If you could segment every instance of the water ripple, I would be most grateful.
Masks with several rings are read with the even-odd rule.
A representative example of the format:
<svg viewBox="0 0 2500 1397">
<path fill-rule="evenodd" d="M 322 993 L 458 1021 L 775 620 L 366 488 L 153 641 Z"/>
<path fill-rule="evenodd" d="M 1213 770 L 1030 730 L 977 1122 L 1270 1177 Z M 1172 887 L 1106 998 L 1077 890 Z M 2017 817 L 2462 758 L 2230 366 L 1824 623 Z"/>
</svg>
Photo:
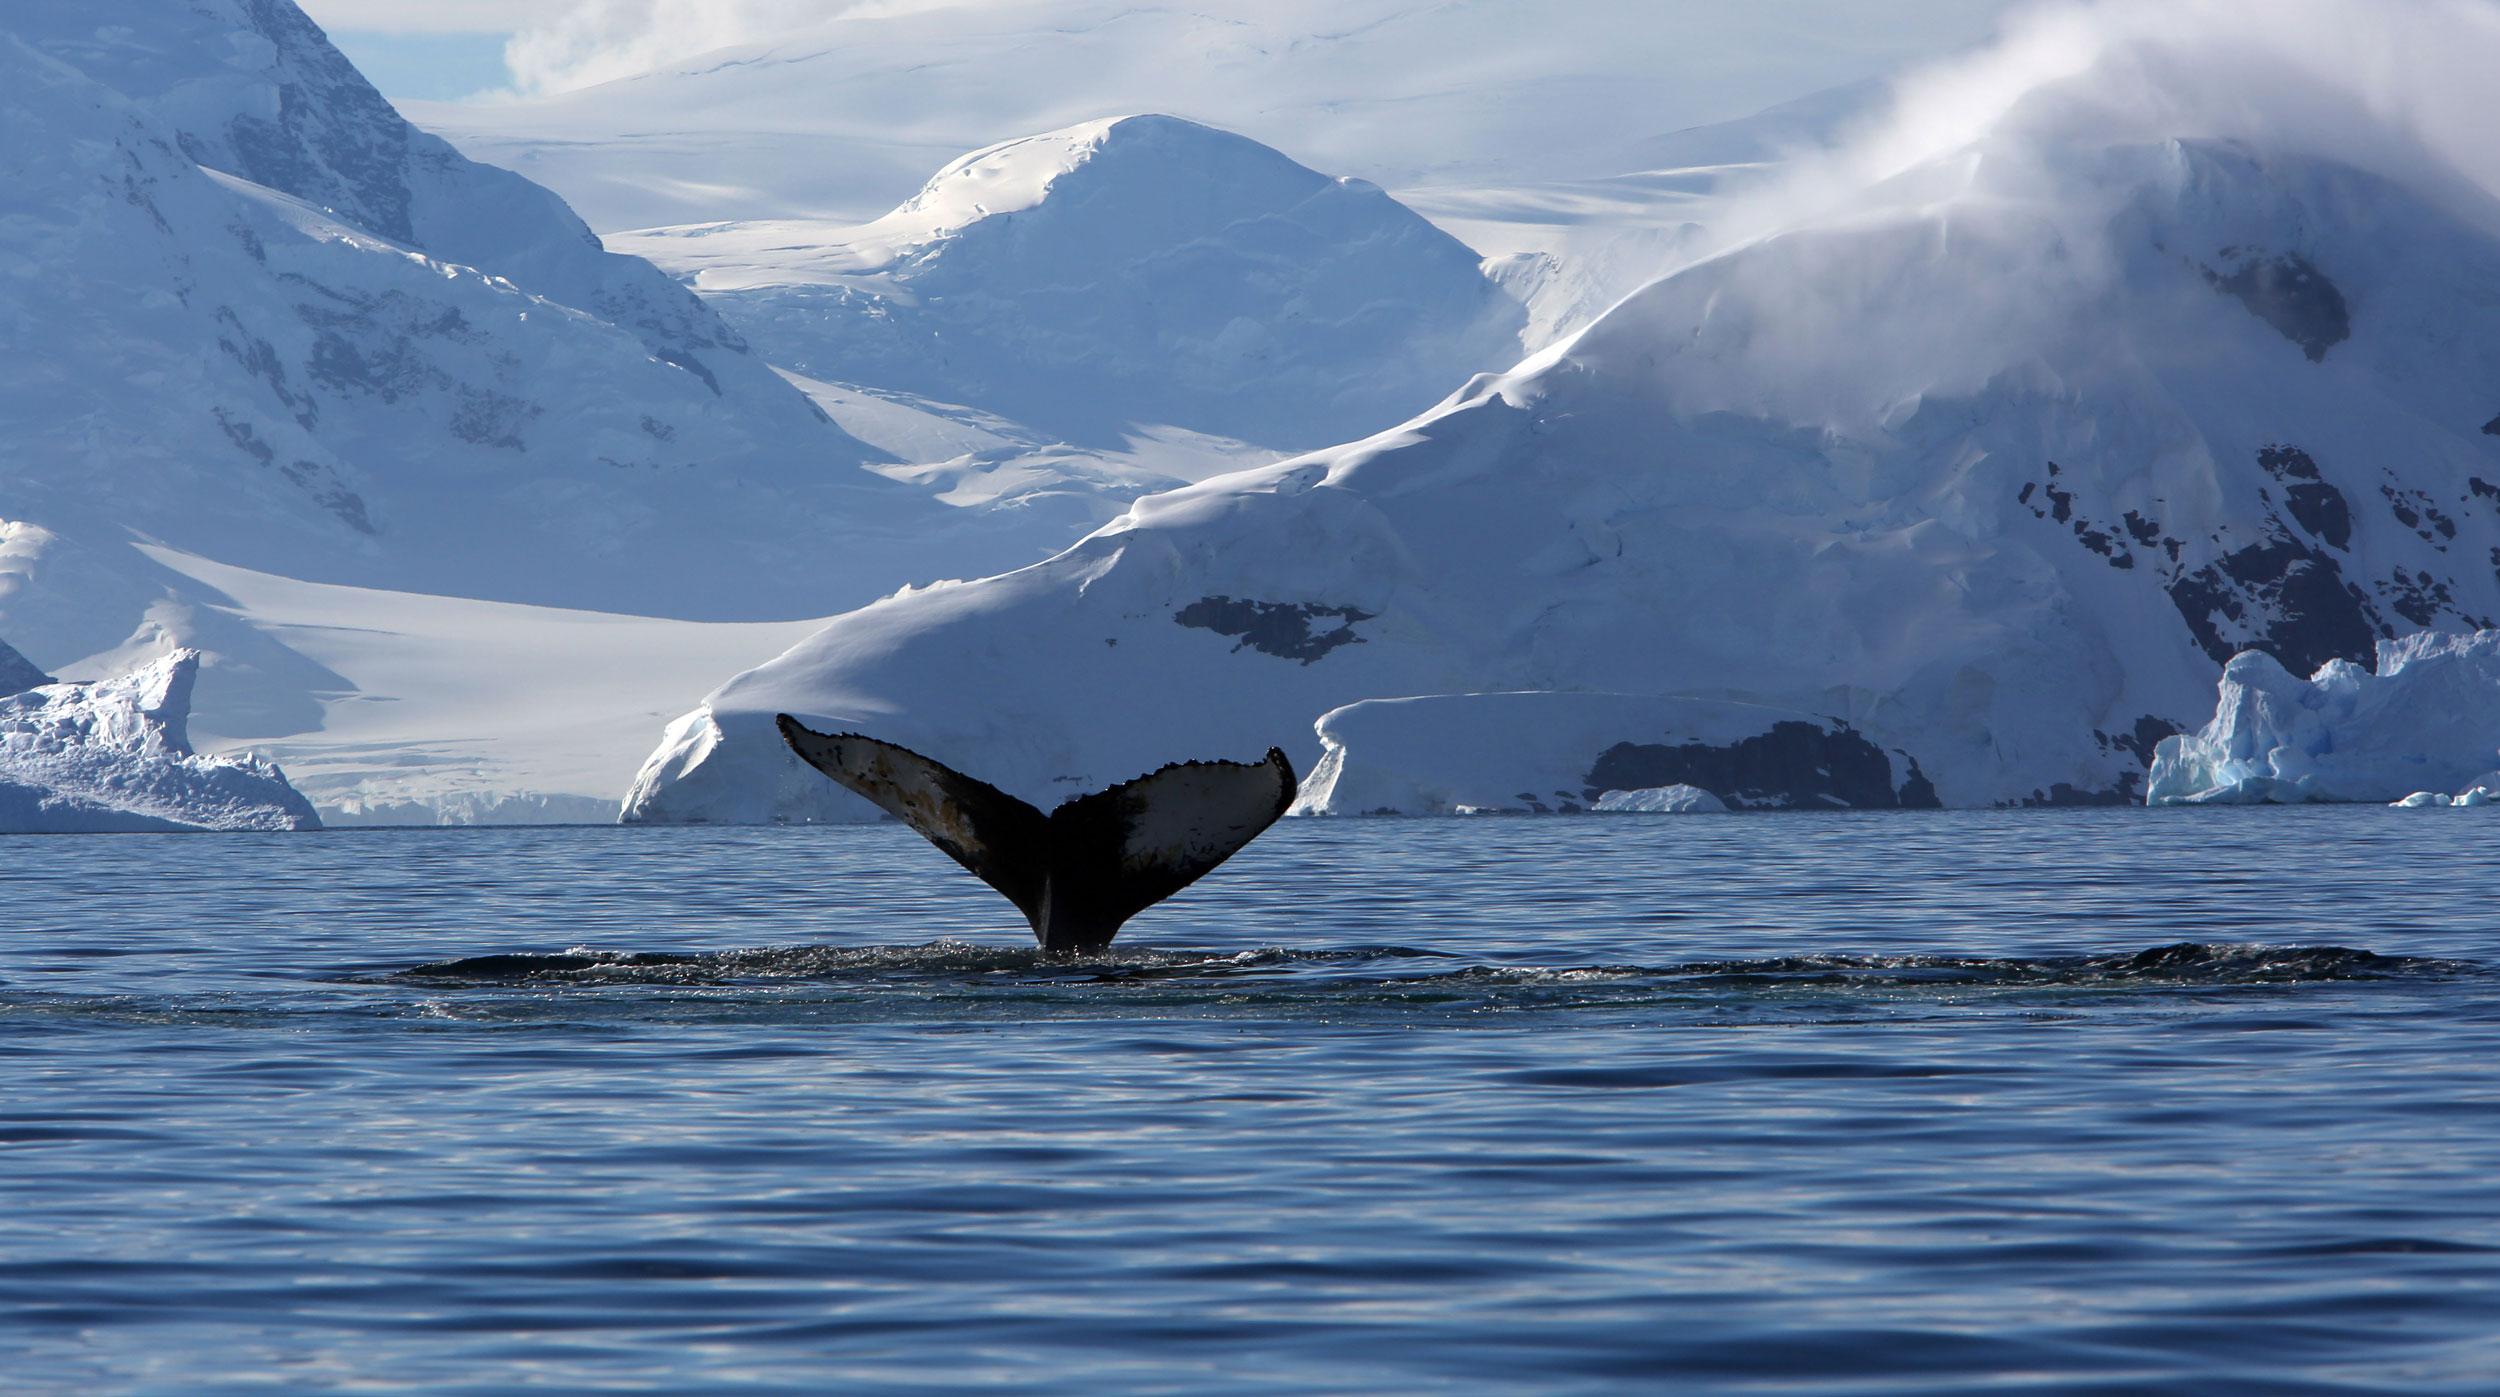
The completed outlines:
<svg viewBox="0 0 2500 1397">
<path fill-rule="evenodd" d="M 2495 860 L 2471 826 L 2358 811 L 2084 811 L 1687 821 L 1289 822 L 1094 959 L 1043 958 L 1002 903 L 899 830 L 537 830 L 11 841 L 0 987 L 0 1340 L 10 1393 L 432 1392 L 1295 1391 L 2488 1392 L 2500 1347 L 2500 925 L 2481 910 Z"/>
</svg>

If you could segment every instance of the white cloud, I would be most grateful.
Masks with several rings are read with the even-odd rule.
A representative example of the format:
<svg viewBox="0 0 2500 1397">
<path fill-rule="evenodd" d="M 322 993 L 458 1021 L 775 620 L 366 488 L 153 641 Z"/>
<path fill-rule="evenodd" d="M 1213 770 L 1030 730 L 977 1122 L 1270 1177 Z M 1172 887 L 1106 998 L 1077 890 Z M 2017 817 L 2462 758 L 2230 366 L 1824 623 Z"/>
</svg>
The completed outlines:
<svg viewBox="0 0 2500 1397">
<path fill-rule="evenodd" d="M 763 41 L 865 8 L 854 0 L 571 0 L 558 15 L 524 28 L 508 51 L 508 60 L 525 90 L 561 91 L 642 73 L 686 57 L 732 46 Z"/>
<path fill-rule="evenodd" d="M 2500 0 L 2271 0 L 2261 13 L 2239 0 L 2069 0 L 2024 12 L 1998 43 L 1903 79 L 1890 115 L 1823 160 L 1803 162 L 1791 182 L 1765 199 L 1757 223 L 1769 228 L 1793 221 L 1817 201 L 1841 197 L 1988 140 L 1996 153 L 2186 139 L 2220 140 L 2317 155 L 2404 179 L 2423 192 L 2461 184 L 2500 195 L 2500 150 L 2488 137 L 2500 112 L 2490 74 L 2500 63 Z"/>
<path fill-rule="evenodd" d="M 556 22 L 575 7 L 577 0 L 298 0 L 304 10 L 326 30 L 403 34 L 509 34 L 523 29 Z"/>
<path fill-rule="evenodd" d="M 1327 67 L 1346 49 L 1361 49 L 1368 59 L 1394 59 L 1394 47 L 1414 41 L 1430 51 L 1416 57 L 1458 77 L 1541 65 L 1559 78 L 1580 70 L 1607 80 L 1706 84 L 1764 69 L 1830 67 L 1835 55 L 1871 55 L 1892 63 L 1933 52 L 1940 32 L 1966 43 L 2007 0 L 1753 0 L 1738 6 L 1717 0 L 1224 0 L 1152 4 L 1087 0 L 571 0 L 553 16 L 537 10 L 514 39 L 509 58 L 525 92 L 558 93 L 679 64 L 709 51 L 776 40 L 805 31 L 834 43 L 856 34 L 873 42 L 896 31 L 896 20 L 919 32 L 1093 34 L 1104 52 L 1121 48 L 1120 30 L 1192 33 L 1202 51 L 1154 55 L 1159 64 L 1304 50 Z M 1454 63 L 1453 50 L 1473 47 L 1473 64 Z M 1398 36 L 1387 44 L 1371 42 L 1375 32 Z"/>
</svg>

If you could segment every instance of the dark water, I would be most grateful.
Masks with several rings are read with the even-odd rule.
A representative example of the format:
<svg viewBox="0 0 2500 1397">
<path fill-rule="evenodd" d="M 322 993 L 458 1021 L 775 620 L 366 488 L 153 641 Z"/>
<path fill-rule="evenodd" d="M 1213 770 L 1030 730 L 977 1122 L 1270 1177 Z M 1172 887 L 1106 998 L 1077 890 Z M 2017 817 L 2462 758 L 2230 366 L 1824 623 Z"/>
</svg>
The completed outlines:
<svg viewBox="0 0 2500 1397">
<path fill-rule="evenodd" d="M 11 1393 L 1109 1391 L 2500 1392 L 2500 822 L 2480 812 L 2339 809 L 1288 823 L 1183 899 L 1140 918 L 1103 963 L 1040 962 L 1003 904 L 902 830 L 522 830 L 0 839 L 0 1389 Z"/>
</svg>

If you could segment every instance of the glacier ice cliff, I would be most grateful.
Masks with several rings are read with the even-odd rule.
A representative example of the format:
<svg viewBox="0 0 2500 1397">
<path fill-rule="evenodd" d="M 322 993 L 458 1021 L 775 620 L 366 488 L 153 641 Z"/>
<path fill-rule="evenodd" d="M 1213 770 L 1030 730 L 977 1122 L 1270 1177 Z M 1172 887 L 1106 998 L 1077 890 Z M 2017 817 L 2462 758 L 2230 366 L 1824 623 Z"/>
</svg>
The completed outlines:
<svg viewBox="0 0 2500 1397">
<path fill-rule="evenodd" d="M 203 758 L 189 747 L 185 723 L 200 656 L 181 650 L 122 677 L 82 684 L 45 684 L 0 699 L 0 833 L 48 833 L 193 830 L 306 830 L 320 827 L 312 806 L 292 788 L 279 768 L 252 756 Z"/>
</svg>

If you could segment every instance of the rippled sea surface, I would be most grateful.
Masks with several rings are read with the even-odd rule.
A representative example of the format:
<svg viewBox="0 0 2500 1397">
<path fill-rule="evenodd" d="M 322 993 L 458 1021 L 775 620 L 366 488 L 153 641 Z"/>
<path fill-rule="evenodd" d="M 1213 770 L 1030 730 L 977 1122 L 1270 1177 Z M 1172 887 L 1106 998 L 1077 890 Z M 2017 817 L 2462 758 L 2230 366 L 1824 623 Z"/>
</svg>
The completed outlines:
<svg viewBox="0 0 2500 1397">
<path fill-rule="evenodd" d="M 1114 1392 L 2500 1392 L 2500 817 L 2477 811 L 2283 809 L 1287 822 L 1200 886 L 1135 921 L 1101 961 L 1042 961 L 1008 906 L 902 829 L 351 831 L 317 835 L 25 837 L 0 840 L 0 1389 L 13 1393 L 1107 1391 Z"/>
</svg>

